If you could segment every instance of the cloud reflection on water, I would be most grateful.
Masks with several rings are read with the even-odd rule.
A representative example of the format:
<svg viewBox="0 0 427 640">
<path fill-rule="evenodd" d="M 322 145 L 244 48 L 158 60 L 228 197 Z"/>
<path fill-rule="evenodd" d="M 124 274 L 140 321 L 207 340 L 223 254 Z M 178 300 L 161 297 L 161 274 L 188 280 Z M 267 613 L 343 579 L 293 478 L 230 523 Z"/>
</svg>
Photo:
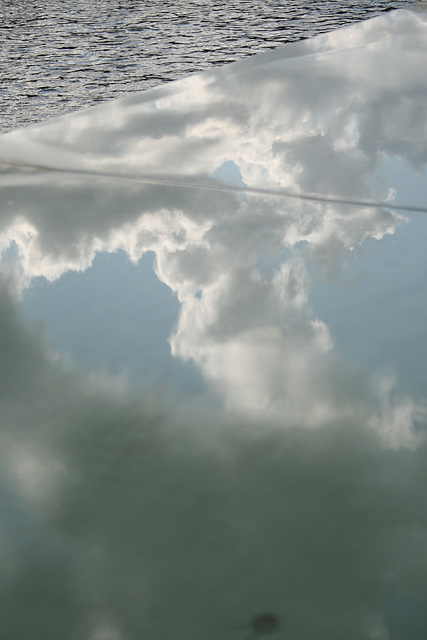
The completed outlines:
<svg viewBox="0 0 427 640">
<path fill-rule="evenodd" d="M 36 629 L 47 640 L 60 637 L 134 639 L 244 637 L 256 612 L 273 611 L 282 619 L 285 633 L 294 638 L 393 639 L 383 599 L 391 587 L 421 599 L 426 597 L 424 559 L 427 555 L 424 464 L 426 400 L 401 391 L 398 378 L 357 364 L 337 350 L 330 327 L 310 303 L 310 291 L 320 276 L 332 285 L 339 299 L 347 262 L 355 256 L 363 261 L 363 244 L 395 236 L 412 220 L 387 208 L 386 198 L 396 186 L 380 172 L 385 157 L 397 155 L 415 173 L 425 171 L 422 147 L 414 148 L 414 112 L 423 130 L 425 116 L 414 108 L 425 88 L 423 56 L 416 44 L 426 28 L 425 18 L 407 11 L 395 14 L 243 63 L 1 139 L 1 159 L 47 166 L 48 170 L 11 167 L 1 174 L 0 249 L 4 255 L 1 293 L 1 415 L 4 471 L 15 527 L 3 532 L 0 551 L 8 559 L 5 637 L 25 637 Z M 60 285 L 63 275 L 73 270 L 87 276 L 97 254 L 124 251 L 135 266 L 148 251 L 156 254 L 155 273 L 179 300 L 179 314 L 169 339 L 173 358 L 194 363 L 209 388 L 195 398 L 191 388 L 171 408 L 167 388 L 149 395 L 126 377 L 126 356 L 118 376 L 73 366 L 51 348 L 43 329 L 30 326 L 19 303 L 38 276 Z M 359 203 L 351 205 L 174 185 L 159 185 L 83 173 L 87 170 L 186 179 L 215 185 L 219 168 L 246 186 L 343 196 Z M 92 310 L 75 296 L 77 313 L 83 326 Z M 384 127 L 375 105 L 394 104 Z M 395 201 L 404 205 L 407 198 L 400 184 Z M 30 613 L 19 620 L 18 603 Z M 367 332 L 365 341 L 374 343 L 377 336 Z M 29 603 L 21 605 L 26 584 Z M 157 340 L 160 323 L 150 328 Z"/>
</svg>

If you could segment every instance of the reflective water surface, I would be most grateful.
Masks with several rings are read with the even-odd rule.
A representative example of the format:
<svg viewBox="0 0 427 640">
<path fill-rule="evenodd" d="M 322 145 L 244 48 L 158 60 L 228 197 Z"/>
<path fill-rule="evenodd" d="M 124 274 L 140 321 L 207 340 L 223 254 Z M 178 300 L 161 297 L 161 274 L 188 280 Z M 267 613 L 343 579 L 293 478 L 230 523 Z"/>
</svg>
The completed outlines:
<svg viewBox="0 0 427 640">
<path fill-rule="evenodd" d="M 130 92 L 147 88 L 294 41 L 328 31 L 346 24 L 371 17 L 381 12 L 411 4 L 411 0 L 324 0 L 320 2 L 295 0 L 229 0 L 225 3 L 217 0 L 181 0 L 177 3 L 169 0 L 96 0 L 51 0 L 48 5 L 40 0 L 5 0 L 0 3 L 0 131 L 11 130 Z"/>
<path fill-rule="evenodd" d="M 82 638 L 92 640 L 259 638 L 421 640 L 427 631 L 426 378 L 426 113 L 427 13 L 399 10 L 364 23 L 0 138 L 1 364 L 1 491 L 4 618 L 4 637 Z"/>
</svg>

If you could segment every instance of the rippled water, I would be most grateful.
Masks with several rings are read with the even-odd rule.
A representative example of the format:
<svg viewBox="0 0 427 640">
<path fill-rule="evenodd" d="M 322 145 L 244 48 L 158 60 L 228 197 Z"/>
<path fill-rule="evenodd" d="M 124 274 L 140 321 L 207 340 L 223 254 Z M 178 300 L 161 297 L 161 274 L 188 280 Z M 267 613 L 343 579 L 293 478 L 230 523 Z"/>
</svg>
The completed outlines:
<svg viewBox="0 0 427 640">
<path fill-rule="evenodd" d="M 48 3 L 40 0 L 0 0 L 0 131 L 6 131 L 127 93 L 140 90 L 196 72 L 339 27 L 377 14 L 383 11 L 412 4 L 411 0 L 392 1 L 388 0 L 230 0 L 221 2 L 214 0 L 147 0 L 143 2 L 134 0 L 55 0 Z"/>
</svg>

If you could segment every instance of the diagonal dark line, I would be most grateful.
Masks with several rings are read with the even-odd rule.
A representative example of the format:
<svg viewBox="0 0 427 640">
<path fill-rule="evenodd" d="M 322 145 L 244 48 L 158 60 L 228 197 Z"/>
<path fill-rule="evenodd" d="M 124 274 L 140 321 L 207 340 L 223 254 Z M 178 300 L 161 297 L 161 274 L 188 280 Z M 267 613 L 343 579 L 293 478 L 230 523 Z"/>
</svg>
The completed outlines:
<svg viewBox="0 0 427 640">
<path fill-rule="evenodd" d="M 210 191 L 239 193 L 253 195 L 261 195 L 286 199 L 290 199 L 357 206 L 365 206 L 417 213 L 427 213 L 427 207 L 401 204 L 389 201 L 378 201 L 366 199 L 356 199 L 334 196 L 309 193 L 299 194 L 291 191 L 283 190 L 205 182 L 197 182 L 188 181 L 179 177 L 164 177 L 147 174 L 127 174 L 87 169 L 54 168 L 42 165 L 20 163 L 16 164 L 10 163 L 6 165 L 2 162 L 3 166 L 44 171 L 54 173 L 98 177 L 130 182 L 163 186 L 173 186 L 181 188 Z"/>
</svg>

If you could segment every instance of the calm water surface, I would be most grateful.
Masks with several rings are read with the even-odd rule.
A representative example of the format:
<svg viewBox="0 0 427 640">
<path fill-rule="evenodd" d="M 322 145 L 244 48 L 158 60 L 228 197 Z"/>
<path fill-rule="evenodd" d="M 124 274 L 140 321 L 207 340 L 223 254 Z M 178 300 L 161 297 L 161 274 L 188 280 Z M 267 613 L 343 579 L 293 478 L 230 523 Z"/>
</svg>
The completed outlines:
<svg viewBox="0 0 427 640">
<path fill-rule="evenodd" d="M 378 14 L 383 11 L 408 6 L 412 0 L 263 0 L 230 0 L 223 2 L 212 0 L 148 0 L 144 1 L 126 0 L 54 0 L 47 3 L 40 0 L 0 0 L 0 131 L 7 131 L 128 93 L 146 88 L 291 42 L 337 28 Z"/>
</svg>

